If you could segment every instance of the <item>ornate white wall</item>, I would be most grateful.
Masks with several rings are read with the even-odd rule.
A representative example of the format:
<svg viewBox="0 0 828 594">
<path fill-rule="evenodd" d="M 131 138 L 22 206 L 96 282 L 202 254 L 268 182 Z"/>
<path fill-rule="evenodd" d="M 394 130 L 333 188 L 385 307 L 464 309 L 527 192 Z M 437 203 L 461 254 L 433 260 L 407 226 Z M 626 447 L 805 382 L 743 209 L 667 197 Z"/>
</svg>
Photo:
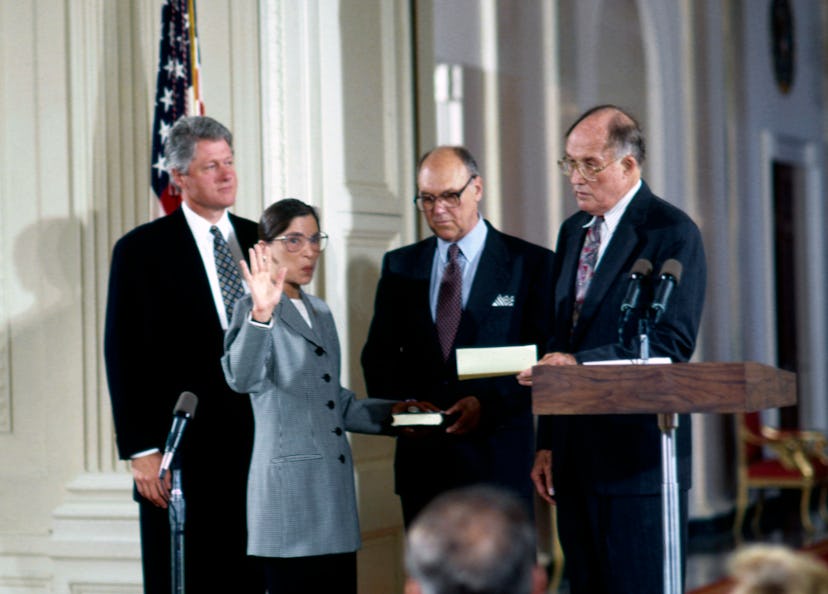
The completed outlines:
<svg viewBox="0 0 828 594">
<path fill-rule="evenodd" d="M 148 184 L 150 135 L 161 0 L 33 0 L 0 4 L 0 345 L 0 592 L 140 592 L 140 553 L 135 506 L 126 465 L 116 459 L 101 345 L 110 249 L 117 237 L 152 216 Z M 240 180 L 237 213 L 256 219 L 264 206 L 289 194 L 321 206 L 323 225 L 333 238 L 315 291 L 332 304 L 346 352 L 345 382 L 361 388 L 358 354 L 370 319 L 380 258 L 386 249 L 414 237 L 409 201 L 414 155 L 410 12 L 406 1 L 359 1 L 199 0 L 198 11 L 206 111 L 233 129 Z M 354 438 L 365 545 L 359 556 L 361 591 L 390 592 L 401 587 L 401 520 L 391 482 L 393 442 L 387 438 Z"/>
<path fill-rule="evenodd" d="M 608 100 L 631 106 L 645 124 L 650 150 L 645 175 L 655 190 L 689 211 L 701 226 L 709 256 L 709 286 L 699 358 L 720 361 L 750 359 L 773 363 L 775 338 L 771 266 L 768 161 L 782 157 L 805 170 L 800 267 L 808 281 L 798 288 L 803 324 L 803 417 L 819 428 L 828 429 L 828 405 L 824 395 L 826 350 L 825 163 L 828 7 L 812 0 L 791 0 L 798 28 L 798 78 L 790 95 L 779 95 L 771 78 L 765 3 L 754 0 L 540 0 L 516 2 L 473 0 L 197 0 L 207 113 L 228 124 L 235 134 L 240 180 L 238 213 L 255 219 L 268 203 L 291 194 L 318 205 L 332 241 L 313 289 L 333 306 L 346 356 L 344 381 L 359 392 L 363 387 L 358 358 L 370 317 L 382 253 L 424 233 L 411 203 L 416 155 L 437 139 L 433 70 L 436 63 L 458 64 L 463 72 L 463 133 L 487 176 L 486 215 L 505 230 L 553 246 L 561 219 L 575 207 L 553 163 L 560 156 L 562 132 L 582 109 Z M 0 592 L 139 592 L 140 579 L 137 519 L 126 467 L 116 456 L 100 346 L 110 249 L 117 237 L 150 217 L 149 146 L 161 0 L 0 0 Z M 353 436 L 365 546 L 359 557 L 361 592 L 397 592 L 402 582 L 400 517 L 391 482 L 391 439 Z M 712 417 L 697 419 L 693 514 L 703 518 L 728 512 L 731 502 L 726 420 Z"/>
</svg>

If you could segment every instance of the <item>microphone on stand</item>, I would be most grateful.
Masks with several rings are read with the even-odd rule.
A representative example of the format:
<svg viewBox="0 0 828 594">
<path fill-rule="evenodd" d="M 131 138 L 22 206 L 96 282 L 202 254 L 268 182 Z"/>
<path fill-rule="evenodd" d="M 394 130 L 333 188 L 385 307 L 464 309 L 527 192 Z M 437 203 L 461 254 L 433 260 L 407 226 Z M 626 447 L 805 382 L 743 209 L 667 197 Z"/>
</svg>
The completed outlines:
<svg viewBox="0 0 828 594">
<path fill-rule="evenodd" d="M 185 391 L 180 395 L 173 412 L 173 422 L 167 438 L 164 452 L 159 472 L 159 479 L 163 479 L 170 467 L 185 429 L 188 421 L 194 417 L 195 410 L 199 399 L 191 392 Z"/>
<path fill-rule="evenodd" d="M 632 312 L 638 307 L 638 303 L 641 291 L 641 286 L 642 280 L 651 274 L 653 269 L 652 264 L 649 260 L 642 258 L 636 260 L 630 271 L 627 292 L 621 306 L 621 311 L 623 315 L 621 325 L 625 324 L 628 320 Z"/>
<path fill-rule="evenodd" d="M 659 277 L 659 282 L 655 292 L 655 296 L 650 306 L 653 313 L 653 325 L 657 324 L 665 311 L 673 289 L 679 283 L 683 268 L 681 263 L 674 259 L 668 259 L 663 265 Z"/>
</svg>

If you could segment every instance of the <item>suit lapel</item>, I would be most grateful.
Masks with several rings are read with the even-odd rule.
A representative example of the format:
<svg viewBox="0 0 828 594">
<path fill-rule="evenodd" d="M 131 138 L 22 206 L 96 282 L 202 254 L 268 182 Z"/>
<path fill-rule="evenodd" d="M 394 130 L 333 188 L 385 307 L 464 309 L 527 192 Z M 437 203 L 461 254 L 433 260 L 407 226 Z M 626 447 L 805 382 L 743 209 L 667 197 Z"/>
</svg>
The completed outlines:
<svg viewBox="0 0 828 594">
<path fill-rule="evenodd" d="M 408 314 L 414 317 L 413 327 L 425 329 L 426 344 L 437 353 L 441 352 L 435 322 L 431 314 L 430 294 L 431 276 L 437 243 L 436 237 L 432 236 L 422 243 L 422 247 L 415 255 L 411 273 L 415 289 L 410 296 L 411 304 Z M 441 353 L 438 357 L 442 359 Z"/>
<path fill-rule="evenodd" d="M 309 326 L 289 297 L 283 292 L 276 314 L 282 324 L 292 329 L 313 344 L 324 347 L 324 343 L 316 329 Z M 307 297 L 301 292 L 300 294 L 310 316 L 315 321 L 313 308 Z"/>
<path fill-rule="evenodd" d="M 477 342 L 476 332 L 484 325 L 480 322 L 492 311 L 492 304 L 497 296 L 498 290 L 508 286 L 511 269 L 507 252 L 504 246 L 499 232 L 486 223 L 488 227 L 488 232 L 466 305 L 464 309 L 455 342 L 459 344 L 467 344 Z"/>
<path fill-rule="evenodd" d="M 201 308 L 205 313 L 204 319 L 209 319 L 207 311 L 211 311 L 216 328 L 221 329 L 221 324 L 207 275 L 206 269 L 191 229 L 187 223 L 184 213 L 179 206 L 177 210 L 167 216 L 170 221 L 170 240 L 166 245 L 167 253 L 179 261 L 178 272 L 182 278 L 181 286 L 190 288 L 195 307 Z"/>
<path fill-rule="evenodd" d="M 621 222 L 616 230 L 596 270 L 585 297 L 581 315 L 586 319 L 591 319 L 592 314 L 597 310 L 607 293 L 612 287 L 616 280 L 622 273 L 624 264 L 637 243 L 637 239 L 633 226 Z"/>
<path fill-rule="evenodd" d="M 571 225 L 572 231 L 566 237 L 562 245 L 558 245 L 558 251 L 568 255 L 561 262 L 561 268 L 555 289 L 556 301 L 555 313 L 556 319 L 567 326 L 571 325 L 575 292 L 575 281 L 580 252 L 588 229 L 581 228 L 592 218 L 587 214 L 582 212 L 577 214 Z"/>
<path fill-rule="evenodd" d="M 618 280 L 625 275 L 631 255 L 635 253 L 639 240 L 637 229 L 646 213 L 649 191 L 642 181 L 642 187 L 630 203 L 621 219 L 597 268 L 584 301 L 581 317 L 586 320 L 590 320 L 598 309 L 609 291 Z M 580 335 L 579 328 L 575 328 L 575 336 Z"/>
</svg>

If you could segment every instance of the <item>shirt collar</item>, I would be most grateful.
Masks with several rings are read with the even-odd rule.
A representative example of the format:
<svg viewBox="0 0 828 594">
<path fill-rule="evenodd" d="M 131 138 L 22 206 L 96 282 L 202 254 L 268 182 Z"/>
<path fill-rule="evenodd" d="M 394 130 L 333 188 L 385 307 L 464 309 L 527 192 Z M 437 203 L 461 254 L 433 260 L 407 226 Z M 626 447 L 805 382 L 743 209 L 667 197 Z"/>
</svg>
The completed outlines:
<svg viewBox="0 0 828 594">
<path fill-rule="evenodd" d="M 614 230 L 633 198 L 641 187 L 642 181 L 639 179 L 637 183 L 608 211 L 603 215 L 604 221 L 610 233 Z M 593 216 L 585 226 L 584 224 L 584 228 L 590 228 L 595 222 L 598 216 Z"/>
<path fill-rule="evenodd" d="M 461 253 L 467 261 L 472 261 L 482 249 L 487 235 L 488 229 L 482 217 L 478 212 L 478 220 L 474 227 L 464 236 L 459 240 L 455 242 L 450 242 L 437 237 L 440 262 L 445 262 L 448 257 L 448 248 L 453 243 L 457 243 Z"/>
<path fill-rule="evenodd" d="M 214 225 L 218 227 L 225 239 L 231 236 L 233 229 L 229 219 L 228 211 L 224 210 L 219 221 L 213 223 L 204 218 L 191 209 L 186 202 L 182 201 L 181 207 L 186 220 L 190 228 L 196 236 L 211 236 L 210 229 Z"/>
</svg>

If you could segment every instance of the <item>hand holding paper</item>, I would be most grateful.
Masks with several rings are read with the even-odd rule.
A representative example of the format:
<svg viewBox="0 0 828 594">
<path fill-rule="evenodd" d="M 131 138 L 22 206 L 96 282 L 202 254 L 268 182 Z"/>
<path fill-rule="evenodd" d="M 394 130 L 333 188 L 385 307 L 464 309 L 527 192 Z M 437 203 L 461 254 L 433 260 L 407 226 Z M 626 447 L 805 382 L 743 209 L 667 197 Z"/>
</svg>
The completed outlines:
<svg viewBox="0 0 828 594">
<path fill-rule="evenodd" d="M 565 365 L 576 365 L 577 361 L 573 355 L 567 353 L 556 352 L 552 353 L 547 353 L 543 358 L 524 369 L 517 375 L 518 384 L 529 387 L 532 387 L 532 367 L 536 365 L 558 366 Z"/>
<path fill-rule="evenodd" d="M 463 380 L 516 374 L 534 365 L 537 360 L 537 349 L 535 345 L 524 345 L 518 346 L 475 348 L 465 348 L 457 349 L 457 370 L 459 379 Z"/>
</svg>

